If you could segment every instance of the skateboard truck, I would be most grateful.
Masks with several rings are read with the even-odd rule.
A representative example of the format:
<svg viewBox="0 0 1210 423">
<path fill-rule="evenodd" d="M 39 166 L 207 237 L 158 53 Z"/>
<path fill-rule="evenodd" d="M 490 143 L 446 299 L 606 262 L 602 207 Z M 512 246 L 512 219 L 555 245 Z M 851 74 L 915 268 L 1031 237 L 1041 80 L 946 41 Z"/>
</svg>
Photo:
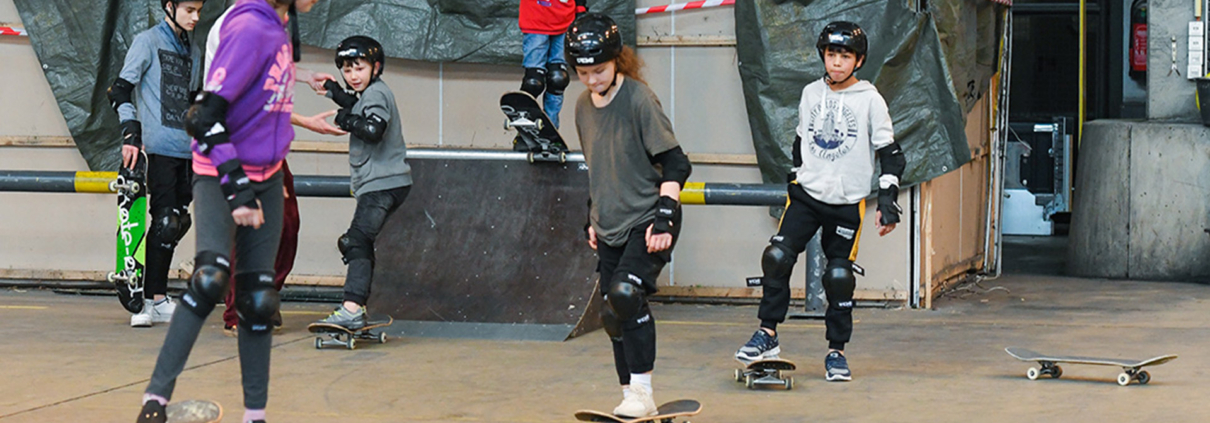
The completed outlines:
<svg viewBox="0 0 1210 423">
<path fill-rule="evenodd" d="M 754 389 L 758 387 L 769 386 L 783 387 L 787 390 L 793 389 L 794 383 L 792 376 L 783 376 L 783 371 L 795 370 L 796 366 L 790 362 L 774 357 L 751 362 L 739 360 L 746 368 L 735 369 L 734 373 L 735 381 L 744 383 L 747 388 Z"/>
</svg>

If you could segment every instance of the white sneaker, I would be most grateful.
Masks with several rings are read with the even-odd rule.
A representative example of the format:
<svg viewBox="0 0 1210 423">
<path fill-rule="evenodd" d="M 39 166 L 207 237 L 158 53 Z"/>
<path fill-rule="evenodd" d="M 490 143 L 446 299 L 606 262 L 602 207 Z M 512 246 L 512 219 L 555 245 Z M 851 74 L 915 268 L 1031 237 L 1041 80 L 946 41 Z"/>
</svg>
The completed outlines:
<svg viewBox="0 0 1210 423">
<path fill-rule="evenodd" d="M 170 322 L 177 306 L 177 302 L 170 297 L 165 297 L 164 301 L 158 303 L 154 302 L 149 303 L 145 308 L 151 308 L 151 317 L 153 323 L 166 323 Z"/>
<path fill-rule="evenodd" d="M 658 411 L 653 399 L 652 393 L 639 384 L 631 384 L 630 389 L 631 395 L 623 400 L 620 405 L 612 411 L 615 416 L 634 418 L 647 417 L 656 415 Z"/>
<path fill-rule="evenodd" d="M 152 308 L 153 310 L 153 301 L 148 300 L 144 300 L 144 306 L 142 311 L 131 316 L 130 323 L 131 327 L 151 327 L 153 324 Z"/>
</svg>

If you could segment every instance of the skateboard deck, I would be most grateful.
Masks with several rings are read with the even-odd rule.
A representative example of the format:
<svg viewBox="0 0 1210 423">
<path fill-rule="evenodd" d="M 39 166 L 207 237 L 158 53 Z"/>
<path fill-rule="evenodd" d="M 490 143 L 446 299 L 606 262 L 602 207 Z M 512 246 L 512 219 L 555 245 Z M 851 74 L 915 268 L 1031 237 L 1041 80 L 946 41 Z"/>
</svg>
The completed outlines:
<svg viewBox="0 0 1210 423">
<path fill-rule="evenodd" d="M 171 403 L 166 407 L 167 419 L 167 423 L 217 423 L 221 421 L 223 416 L 223 411 L 222 406 L 218 403 L 213 401 L 199 400 L 189 400 L 184 402 Z"/>
<path fill-rule="evenodd" d="M 638 423 L 649 422 L 672 423 L 676 418 L 692 416 L 701 412 L 702 407 L 699 401 L 687 399 L 682 399 L 664 403 L 658 407 L 657 415 L 631 419 L 591 410 L 580 410 L 575 413 L 575 418 L 580 421 L 606 423 Z"/>
<path fill-rule="evenodd" d="M 736 359 L 746 367 L 735 369 L 734 375 L 736 382 L 743 382 L 747 388 L 752 389 L 763 386 L 778 386 L 783 387 L 787 390 L 793 389 L 793 377 L 783 376 L 782 372 L 796 370 L 796 363 L 778 358 L 770 358 L 754 361 Z"/>
<path fill-rule="evenodd" d="M 528 158 L 530 162 L 543 161 L 555 161 L 561 163 L 566 162 L 566 153 L 568 149 L 555 126 L 540 106 L 535 98 L 528 93 L 517 91 L 505 93 L 500 100 L 500 106 L 507 118 L 504 125 L 506 129 L 515 129 L 527 145 L 529 152 Z"/>
<path fill-rule="evenodd" d="M 386 332 L 375 332 L 371 330 L 388 326 L 393 323 L 393 317 L 386 315 L 369 315 L 365 326 L 357 330 L 350 330 L 342 326 L 324 323 L 311 323 L 308 327 L 309 332 L 318 334 L 315 340 L 315 349 L 321 349 L 328 346 L 343 346 L 351 350 L 355 348 L 357 339 L 376 340 L 380 343 L 387 343 L 387 337 Z"/>
<path fill-rule="evenodd" d="M 1150 374 L 1142 367 L 1160 365 L 1177 358 L 1177 355 L 1166 355 L 1154 357 L 1146 360 L 1139 360 L 1104 358 L 1078 356 L 1044 355 L 1028 349 L 1016 347 L 1009 347 L 1004 350 L 1010 355 L 1022 361 L 1036 361 L 1042 368 L 1032 367 L 1026 371 L 1026 376 L 1031 380 L 1035 380 L 1042 375 L 1047 375 L 1056 379 L 1062 375 L 1062 369 L 1057 363 L 1064 363 L 1094 365 L 1117 366 L 1123 368 L 1117 379 L 1118 385 L 1125 386 L 1136 380 L 1139 384 L 1147 384 L 1151 379 Z"/>
<path fill-rule="evenodd" d="M 109 189 L 117 193 L 118 211 L 117 215 L 116 258 L 115 271 L 107 275 L 107 280 L 115 285 L 119 300 L 125 309 L 132 313 L 140 313 L 144 305 L 143 289 L 144 285 L 145 252 L 148 215 L 148 205 L 146 184 L 147 158 L 145 153 L 139 152 L 134 169 L 120 167 L 117 179 L 110 183 Z"/>
</svg>

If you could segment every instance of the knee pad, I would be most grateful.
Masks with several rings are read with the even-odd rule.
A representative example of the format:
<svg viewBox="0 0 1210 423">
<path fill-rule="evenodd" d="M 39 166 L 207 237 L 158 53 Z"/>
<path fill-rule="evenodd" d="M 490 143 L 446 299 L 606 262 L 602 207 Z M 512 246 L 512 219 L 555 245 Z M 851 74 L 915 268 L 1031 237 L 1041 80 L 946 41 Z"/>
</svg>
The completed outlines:
<svg viewBox="0 0 1210 423">
<path fill-rule="evenodd" d="M 619 320 L 623 322 L 627 322 L 636 317 L 645 302 L 645 291 L 643 287 L 644 281 L 634 274 L 627 272 L 617 272 L 612 280 L 605 299 Z"/>
<path fill-rule="evenodd" d="M 851 261 L 844 259 L 830 259 L 822 277 L 822 283 L 829 303 L 829 307 L 839 309 L 851 309 L 853 306 L 853 297 L 856 285 L 855 275 L 852 268 L 853 265 Z"/>
<path fill-rule="evenodd" d="M 570 84 L 570 79 L 566 64 L 562 63 L 548 63 L 546 66 L 546 84 L 548 92 L 555 95 L 563 95 L 565 88 Z"/>
<path fill-rule="evenodd" d="M 188 212 L 187 206 L 186 208 L 176 209 L 175 212 L 178 218 L 178 223 L 174 239 L 174 243 L 178 243 L 187 233 L 191 226 L 191 216 Z"/>
<path fill-rule="evenodd" d="M 274 285 L 274 274 L 267 272 L 253 272 L 235 275 L 236 289 L 235 304 L 240 324 L 254 332 L 267 332 L 272 330 L 273 325 L 272 318 L 279 311 L 280 303 L 280 296 Z"/>
<path fill-rule="evenodd" d="M 623 331 L 622 322 L 614 312 L 611 306 L 607 304 L 601 308 L 600 315 L 603 325 L 605 331 L 612 341 L 617 342 L 622 342 Z"/>
<path fill-rule="evenodd" d="M 217 303 L 223 300 L 228 291 L 228 284 L 230 277 L 230 261 L 223 255 L 207 251 L 197 253 L 195 260 L 195 269 L 190 279 L 186 293 L 181 298 L 181 305 L 198 315 L 205 318 L 211 312 Z"/>
<path fill-rule="evenodd" d="M 356 259 L 368 259 L 374 263 L 374 250 L 372 241 L 365 234 L 358 230 L 350 229 L 338 239 L 338 249 L 342 255 L 342 260 L 345 265 Z"/>
<path fill-rule="evenodd" d="M 155 213 L 150 230 L 151 238 L 158 244 L 153 247 L 171 250 L 176 247 L 180 223 L 180 219 L 177 215 L 175 210 L 169 209 L 164 209 Z"/>
<path fill-rule="evenodd" d="M 764 275 L 762 279 L 762 285 L 777 288 L 787 288 L 789 284 L 789 277 L 797 260 L 797 254 L 788 247 L 781 243 L 774 241 L 763 251 L 761 264 Z"/>
<path fill-rule="evenodd" d="M 537 98 L 545 91 L 546 70 L 542 68 L 526 68 L 522 83 L 521 90 Z"/>
</svg>

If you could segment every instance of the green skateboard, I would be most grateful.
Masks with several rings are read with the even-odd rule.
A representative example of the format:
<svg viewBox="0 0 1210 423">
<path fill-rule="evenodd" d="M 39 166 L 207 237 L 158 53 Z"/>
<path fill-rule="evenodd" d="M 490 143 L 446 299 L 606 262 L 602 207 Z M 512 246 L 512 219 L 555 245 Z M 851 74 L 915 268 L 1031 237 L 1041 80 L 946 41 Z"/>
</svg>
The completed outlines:
<svg viewBox="0 0 1210 423">
<path fill-rule="evenodd" d="M 117 179 L 110 183 L 110 190 L 117 193 L 118 199 L 116 258 L 115 271 L 108 274 L 107 280 L 115 285 L 119 299 L 124 308 L 132 313 L 138 313 L 142 311 L 144 304 L 143 290 L 148 212 L 148 205 L 146 185 L 147 159 L 145 153 L 140 152 L 134 169 L 120 168 Z"/>
</svg>

